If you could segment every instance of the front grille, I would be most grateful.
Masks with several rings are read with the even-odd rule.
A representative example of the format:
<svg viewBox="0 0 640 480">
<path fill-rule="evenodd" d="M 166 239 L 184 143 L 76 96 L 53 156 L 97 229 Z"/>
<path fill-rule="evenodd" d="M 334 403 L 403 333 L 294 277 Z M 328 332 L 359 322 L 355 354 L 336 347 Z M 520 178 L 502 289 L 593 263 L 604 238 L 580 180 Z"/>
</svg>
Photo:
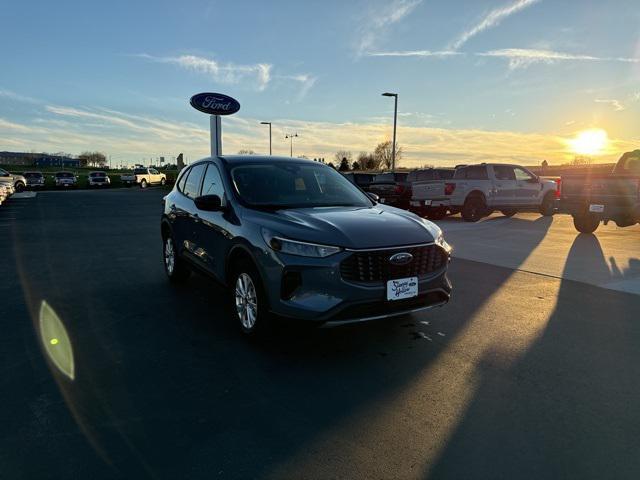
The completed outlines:
<svg viewBox="0 0 640 480">
<path fill-rule="evenodd" d="M 361 283 L 378 283 L 393 279 L 427 275 L 442 269 L 446 266 L 448 255 L 442 248 L 436 245 L 425 245 L 427 246 L 412 247 L 389 250 L 380 250 L 355 252 L 341 262 L 340 267 L 341 276 L 344 280 Z M 412 261 L 405 265 L 394 265 L 388 260 L 393 254 L 401 252 L 410 253 L 413 257 Z"/>
</svg>

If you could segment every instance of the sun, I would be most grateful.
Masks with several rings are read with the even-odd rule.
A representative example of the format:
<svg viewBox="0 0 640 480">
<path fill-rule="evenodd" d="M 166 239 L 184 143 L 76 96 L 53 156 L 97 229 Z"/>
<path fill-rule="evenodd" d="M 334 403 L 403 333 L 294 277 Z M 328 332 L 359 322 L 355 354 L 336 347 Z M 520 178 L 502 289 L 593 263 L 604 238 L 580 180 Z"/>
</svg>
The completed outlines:
<svg viewBox="0 0 640 480">
<path fill-rule="evenodd" d="M 609 142 L 607 132 L 602 129 L 590 129 L 578 133 L 576 137 L 568 142 L 571 149 L 575 154 L 584 155 L 599 155 L 605 150 Z"/>
</svg>

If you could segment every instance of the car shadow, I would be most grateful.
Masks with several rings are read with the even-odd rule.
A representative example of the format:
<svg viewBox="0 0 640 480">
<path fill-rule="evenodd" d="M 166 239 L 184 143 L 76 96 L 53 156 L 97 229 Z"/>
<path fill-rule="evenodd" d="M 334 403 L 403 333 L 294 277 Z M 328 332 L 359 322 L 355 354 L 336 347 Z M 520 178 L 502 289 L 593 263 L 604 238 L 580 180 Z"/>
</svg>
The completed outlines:
<svg viewBox="0 0 640 480">
<path fill-rule="evenodd" d="M 640 316 L 640 296 L 608 290 L 568 280 L 562 280 L 557 295 L 556 304 L 542 332 L 511 365 L 496 363 L 499 352 L 489 350 L 478 364 L 479 386 L 458 426 L 435 465 L 423 473 L 430 478 L 636 478 L 640 477 L 640 443 L 637 433 L 640 417 L 637 401 L 640 396 L 640 349 L 640 331 L 637 320 Z M 611 271 L 596 237 L 592 235 L 577 235 L 566 260 L 565 274 L 588 262 L 600 278 L 616 277 L 627 272 Z M 630 270 L 635 274 L 638 260 L 634 259 Z"/>
</svg>

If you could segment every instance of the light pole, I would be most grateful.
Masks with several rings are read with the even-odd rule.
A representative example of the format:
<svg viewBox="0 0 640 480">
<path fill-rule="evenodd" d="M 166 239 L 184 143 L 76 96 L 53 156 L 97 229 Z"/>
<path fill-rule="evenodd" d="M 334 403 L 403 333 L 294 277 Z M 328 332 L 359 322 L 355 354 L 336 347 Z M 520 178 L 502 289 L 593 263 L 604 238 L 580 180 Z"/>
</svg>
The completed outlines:
<svg viewBox="0 0 640 480">
<path fill-rule="evenodd" d="M 300 136 L 296 133 L 294 134 L 287 134 L 285 135 L 285 139 L 290 139 L 290 157 L 293 157 L 293 153 L 292 146 L 293 138 Z"/>
<path fill-rule="evenodd" d="M 383 96 L 390 97 L 394 97 L 394 118 L 393 131 L 392 154 L 392 171 L 395 171 L 395 167 L 396 145 L 396 136 L 397 118 L 397 114 L 398 94 L 394 93 L 386 92 L 381 95 Z"/>
<path fill-rule="evenodd" d="M 269 154 L 271 157 L 272 153 L 272 124 L 273 123 L 269 122 L 262 121 L 261 124 L 265 125 L 269 125 Z"/>
</svg>

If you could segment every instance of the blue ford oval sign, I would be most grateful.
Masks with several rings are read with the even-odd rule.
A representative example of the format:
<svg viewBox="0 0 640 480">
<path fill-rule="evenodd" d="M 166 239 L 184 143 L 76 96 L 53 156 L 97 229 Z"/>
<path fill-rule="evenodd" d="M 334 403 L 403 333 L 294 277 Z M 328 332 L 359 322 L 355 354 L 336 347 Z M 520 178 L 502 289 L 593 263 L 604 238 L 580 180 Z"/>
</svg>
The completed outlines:
<svg viewBox="0 0 640 480">
<path fill-rule="evenodd" d="M 192 107 L 204 113 L 215 115 L 228 115 L 236 113 L 240 108 L 240 103 L 233 98 L 223 94 L 215 93 L 200 93 L 191 97 L 190 102 Z"/>
</svg>

